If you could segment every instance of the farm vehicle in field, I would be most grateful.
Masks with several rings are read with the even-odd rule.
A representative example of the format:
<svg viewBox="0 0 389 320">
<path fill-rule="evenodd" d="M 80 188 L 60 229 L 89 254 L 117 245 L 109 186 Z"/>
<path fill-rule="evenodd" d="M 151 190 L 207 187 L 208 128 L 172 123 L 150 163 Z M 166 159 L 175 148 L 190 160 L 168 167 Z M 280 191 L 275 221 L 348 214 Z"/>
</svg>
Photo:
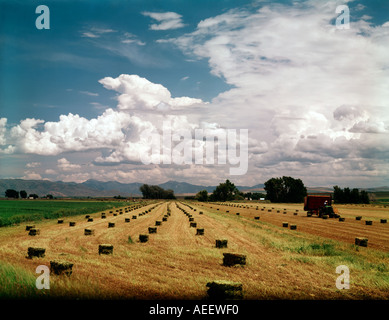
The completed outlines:
<svg viewBox="0 0 389 320">
<path fill-rule="evenodd" d="M 320 216 L 318 217 L 322 217 L 325 215 L 331 218 L 338 218 L 339 216 L 335 211 L 333 207 L 332 206 L 332 199 L 331 195 L 307 195 L 304 200 L 304 210 L 307 211 L 307 215 L 310 216 L 314 214 Z"/>
</svg>

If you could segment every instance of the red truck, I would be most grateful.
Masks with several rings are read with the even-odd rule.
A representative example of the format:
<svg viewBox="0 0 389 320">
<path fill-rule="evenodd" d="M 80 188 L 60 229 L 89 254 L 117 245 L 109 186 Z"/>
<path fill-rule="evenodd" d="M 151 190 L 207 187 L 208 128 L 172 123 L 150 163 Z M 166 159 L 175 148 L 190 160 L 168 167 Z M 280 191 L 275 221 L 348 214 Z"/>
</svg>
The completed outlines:
<svg viewBox="0 0 389 320">
<path fill-rule="evenodd" d="M 336 217 L 337 215 L 334 211 L 332 205 L 332 199 L 331 194 L 322 194 L 318 195 L 307 195 L 304 200 L 304 210 L 307 211 L 308 216 L 313 215 L 311 214 L 319 215 L 320 218 L 324 215 L 328 215 L 330 217 Z"/>
</svg>

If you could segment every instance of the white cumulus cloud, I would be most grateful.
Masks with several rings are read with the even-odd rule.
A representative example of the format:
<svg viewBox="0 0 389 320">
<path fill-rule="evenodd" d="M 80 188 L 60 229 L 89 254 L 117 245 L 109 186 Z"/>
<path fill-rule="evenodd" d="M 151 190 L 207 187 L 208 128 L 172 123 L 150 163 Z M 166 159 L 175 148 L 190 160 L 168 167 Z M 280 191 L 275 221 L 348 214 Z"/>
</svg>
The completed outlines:
<svg viewBox="0 0 389 320">
<path fill-rule="evenodd" d="M 181 28 L 185 26 L 185 25 L 182 21 L 182 17 L 181 15 L 174 12 L 165 12 L 161 13 L 155 12 L 145 12 L 141 13 L 145 16 L 149 16 L 150 17 L 158 22 L 158 24 L 151 24 L 150 27 L 151 30 L 168 30 Z"/>
</svg>

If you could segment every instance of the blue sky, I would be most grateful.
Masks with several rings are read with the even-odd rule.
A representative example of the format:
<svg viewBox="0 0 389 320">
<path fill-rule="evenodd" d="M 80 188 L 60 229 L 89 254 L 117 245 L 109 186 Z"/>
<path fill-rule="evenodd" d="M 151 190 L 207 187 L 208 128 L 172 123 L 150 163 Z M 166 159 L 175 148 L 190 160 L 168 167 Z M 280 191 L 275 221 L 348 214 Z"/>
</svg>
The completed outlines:
<svg viewBox="0 0 389 320">
<path fill-rule="evenodd" d="M 220 79 L 210 75 L 206 60 L 195 63 L 187 62 L 187 57 L 174 48 L 155 44 L 156 39 L 167 37 L 174 37 L 183 32 L 193 30 L 198 22 L 214 12 L 228 8 L 232 1 L 222 1 L 211 7 L 205 1 L 196 3 L 153 1 L 69 1 L 49 1 L 50 17 L 50 30 L 39 30 L 35 28 L 35 20 L 39 15 L 34 12 L 40 1 L 7 1 L 2 4 L 3 15 L 1 24 L 2 38 L 5 44 L 2 54 L 2 77 L 7 80 L 1 85 L 1 106 L 12 105 L 8 112 L 9 121 L 18 121 L 23 117 L 40 117 L 45 113 L 45 120 L 55 120 L 64 112 L 76 112 L 84 116 L 90 116 L 98 113 L 89 103 L 95 100 L 89 93 L 99 94 L 99 103 L 116 106 L 109 98 L 110 94 L 105 91 L 97 81 L 105 76 L 112 76 L 124 73 L 131 74 L 138 74 L 156 83 L 161 83 L 170 89 L 174 95 L 192 95 L 208 100 L 229 87 Z M 178 31 L 176 29 L 155 31 L 149 29 L 153 19 L 141 13 L 147 11 L 165 12 L 173 9 L 185 17 L 185 26 Z M 127 39 L 136 41 L 131 43 L 121 43 Z M 18 90 L 23 90 L 23 95 L 15 94 Z M 180 79 L 188 77 L 187 81 Z"/>
<path fill-rule="evenodd" d="M 48 1 L 44 3 L 50 10 L 50 30 L 39 30 L 34 26 L 38 15 L 34 9 L 43 2 L 0 0 L 0 178 L 44 179 L 83 182 L 88 179 L 157 183 L 173 180 L 202 184 L 214 184 L 228 178 L 228 167 L 220 165 L 145 165 L 139 162 L 139 154 L 145 146 L 140 136 L 141 129 L 148 126 L 160 131 L 162 122 L 168 118 L 177 128 L 249 129 L 249 169 L 246 175 L 231 177 L 237 184 L 254 185 L 273 177 L 285 175 L 301 178 L 307 185 L 332 185 L 365 187 L 389 184 L 388 160 L 388 134 L 389 128 L 388 105 L 389 63 L 385 56 L 389 45 L 389 6 L 387 1 L 252 1 L 248 0 L 182 1 Z M 350 11 L 350 29 L 342 30 L 336 28 L 336 6 L 346 4 Z M 174 105 L 174 98 L 184 98 L 184 105 Z M 169 106 L 163 112 L 156 107 L 160 103 Z"/>
</svg>

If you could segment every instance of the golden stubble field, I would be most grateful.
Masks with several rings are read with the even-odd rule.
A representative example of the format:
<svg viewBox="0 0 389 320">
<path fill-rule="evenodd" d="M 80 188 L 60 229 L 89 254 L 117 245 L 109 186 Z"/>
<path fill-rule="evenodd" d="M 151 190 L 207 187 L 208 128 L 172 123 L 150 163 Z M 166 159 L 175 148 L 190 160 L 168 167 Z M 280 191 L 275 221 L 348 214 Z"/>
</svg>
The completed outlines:
<svg viewBox="0 0 389 320">
<path fill-rule="evenodd" d="M 229 280 L 243 283 L 244 299 L 389 299 L 389 224 L 380 224 L 380 219 L 389 216 L 387 208 L 367 206 L 336 206 L 345 221 L 340 223 L 337 218 L 324 220 L 316 217 L 307 217 L 301 204 L 223 204 L 173 201 L 161 201 L 115 216 L 107 210 L 105 219 L 101 219 L 101 211 L 91 215 L 93 222 L 87 222 L 84 216 L 65 218 L 63 225 L 54 220 L 34 223 L 41 233 L 36 236 L 29 236 L 24 224 L 0 229 L 0 265 L 14 278 L 9 281 L 3 275 L 0 279 L 3 283 L 3 297 L 36 297 L 96 299 L 204 299 L 207 295 L 206 283 L 215 280 Z M 38 276 L 34 271 L 38 265 L 50 265 L 51 260 L 62 260 L 74 263 L 71 276 L 50 275 L 50 290 L 32 289 Z M 350 271 L 350 289 L 338 290 L 335 284 L 338 276 L 335 268 L 340 265 L 346 265 Z M 222 262 L 224 252 L 246 254 L 247 264 L 243 266 L 225 267 Z M 157 229 L 157 234 L 149 234 L 149 242 L 139 243 L 139 234 L 148 234 L 148 228 L 152 226 L 166 214 L 169 205 L 171 214 Z M 42 247 L 46 249 L 46 257 L 26 259 L 27 247 Z M 191 214 L 198 227 L 204 228 L 204 235 L 196 235 L 196 228 L 191 227 L 188 218 L 178 207 L 184 209 Z M 98 245 L 108 243 L 114 246 L 113 255 L 98 255 Z M 354 239 L 359 236 L 368 237 L 368 247 L 354 246 Z M 215 248 L 215 239 L 228 239 L 228 248 Z M 297 231 L 282 227 L 283 222 L 297 225 Z M 91 236 L 84 236 L 84 228 L 92 228 L 96 233 Z M 374 222 L 371 226 L 365 225 L 366 218 Z M 75 221 L 77 226 L 69 227 L 69 221 Z M 114 222 L 116 227 L 108 228 L 108 222 Z M 151 211 L 144 215 L 139 214 L 153 207 Z M 363 220 L 354 220 L 359 214 Z M 125 218 L 130 218 L 130 222 L 125 222 Z M 17 282 L 23 280 L 23 285 Z"/>
</svg>

